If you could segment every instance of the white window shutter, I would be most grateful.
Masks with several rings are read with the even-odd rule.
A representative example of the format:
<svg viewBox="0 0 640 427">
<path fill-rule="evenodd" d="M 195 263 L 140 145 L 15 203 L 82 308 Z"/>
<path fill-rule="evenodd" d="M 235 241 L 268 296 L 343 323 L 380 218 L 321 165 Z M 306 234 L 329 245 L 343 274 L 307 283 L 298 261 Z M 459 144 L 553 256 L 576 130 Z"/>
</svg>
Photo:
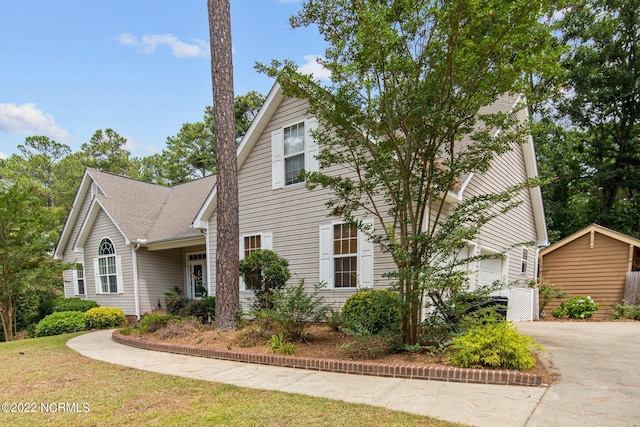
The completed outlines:
<svg viewBox="0 0 640 427">
<path fill-rule="evenodd" d="M 283 132 L 281 128 L 272 132 L 271 137 L 272 161 L 272 189 L 284 188 L 284 147 Z"/>
<path fill-rule="evenodd" d="M 319 261 L 319 281 L 322 282 L 327 283 L 330 288 L 333 287 L 333 267 L 332 263 L 333 251 L 333 246 L 332 225 L 328 224 L 329 225 L 321 225 L 319 229 L 319 250 L 320 254 Z"/>
<path fill-rule="evenodd" d="M 359 245 L 358 270 L 360 276 L 359 285 L 360 287 L 369 288 L 373 287 L 373 244 L 365 234 L 359 231 L 358 234 Z M 369 219 L 362 222 L 365 224 L 369 224 L 373 227 L 373 220 Z M 374 231 L 372 227 L 370 231 Z"/>
<path fill-rule="evenodd" d="M 102 292 L 101 282 L 99 272 L 99 265 L 98 258 L 93 259 L 94 269 L 94 274 L 95 284 L 96 294 L 101 294 Z"/>
<path fill-rule="evenodd" d="M 115 256 L 116 266 L 116 272 L 117 288 L 117 292 L 120 293 L 124 293 L 123 281 L 122 276 L 122 271 L 121 256 L 117 255 Z"/>
<path fill-rule="evenodd" d="M 264 249 L 273 250 L 273 238 L 272 233 L 262 233 L 261 238 L 261 249 Z"/>
<path fill-rule="evenodd" d="M 306 121 L 305 126 L 305 170 L 308 172 L 317 172 L 319 169 L 319 162 L 316 157 L 319 153 L 319 147 L 316 141 L 312 136 L 310 131 L 315 131 L 318 127 L 318 122 L 316 118 L 311 118 Z"/>
<path fill-rule="evenodd" d="M 239 260 L 245 259 L 244 258 L 244 236 L 240 236 L 239 247 Z M 242 275 L 239 275 L 239 290 L 241 291 L 245 291 L 246 289 L 245 283 L 243 278 Z"/>
</svg>

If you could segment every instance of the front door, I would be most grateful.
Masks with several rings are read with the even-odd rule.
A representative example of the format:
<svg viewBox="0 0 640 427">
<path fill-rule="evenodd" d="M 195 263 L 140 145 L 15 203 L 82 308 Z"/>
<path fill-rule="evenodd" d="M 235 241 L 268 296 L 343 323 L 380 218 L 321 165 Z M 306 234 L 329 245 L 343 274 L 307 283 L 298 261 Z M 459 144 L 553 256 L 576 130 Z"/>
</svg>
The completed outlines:
<svg viewBox="0 0 640 427">
<path fill-rule="evenodd" d="M 199 299 L 206 295 L 207 283 L 206 255 L 203 253 L 201 254 L 190 254 L 188 257 L 188 297 L 192 298 Z"/>
</svg>

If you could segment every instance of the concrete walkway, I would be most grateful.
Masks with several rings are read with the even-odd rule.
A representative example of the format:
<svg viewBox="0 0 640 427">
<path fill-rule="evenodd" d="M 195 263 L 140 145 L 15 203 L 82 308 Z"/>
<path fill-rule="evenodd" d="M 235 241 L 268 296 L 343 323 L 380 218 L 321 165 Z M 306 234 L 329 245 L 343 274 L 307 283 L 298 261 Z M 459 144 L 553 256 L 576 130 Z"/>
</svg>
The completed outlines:
<svg viewBox="0 0 640 427">
<path fill-rule="evenodd" d="M 640 426 L 640 322 L 517 322 L 518 330 L 523 334 L 533 336 L 536 341 L 545 347 L 547 355 L 551 356 L 552 369 L 561 375 L 560 380 L 551 386 L 527 423 L 527 427 L 580 426 Z"/>
<path fill-rule="evenodd" d="M 138 349 L 115 343 L 111 339 L 111 331 L 98 331 L 73 338 L 67 342 L 68 347 L 90 358 L 133 368 L 250 388 L 274 390 L 373 405 L 478 426 L 524 426 L 547 391 L 547 387 L 532 387 L 470 384 L 362 376 L 274 367 L 193 357 Z"/>
</svg>

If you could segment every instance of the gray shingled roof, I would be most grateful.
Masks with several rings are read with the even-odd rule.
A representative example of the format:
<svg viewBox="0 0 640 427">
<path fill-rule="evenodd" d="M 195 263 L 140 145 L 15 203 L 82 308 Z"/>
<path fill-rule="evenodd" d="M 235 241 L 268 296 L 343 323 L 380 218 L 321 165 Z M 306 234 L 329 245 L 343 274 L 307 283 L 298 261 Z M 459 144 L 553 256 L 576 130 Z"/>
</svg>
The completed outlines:
<svg viewBox="0 0 640 427">
<path fill-rule="evenodd" d="M 104 193 L 97 196 L 102 205 L 130 241 L 144 239 L 148 242 L 174 240 L 190 237 L 200 236 L 199 230 L 190 227 L 192 220 L 216 182 L 216 176 L 210 176 L 172 187 L 167 187 L 149 183 L 126 177 L 88 168 L 87 171 Z"/>
</svg>

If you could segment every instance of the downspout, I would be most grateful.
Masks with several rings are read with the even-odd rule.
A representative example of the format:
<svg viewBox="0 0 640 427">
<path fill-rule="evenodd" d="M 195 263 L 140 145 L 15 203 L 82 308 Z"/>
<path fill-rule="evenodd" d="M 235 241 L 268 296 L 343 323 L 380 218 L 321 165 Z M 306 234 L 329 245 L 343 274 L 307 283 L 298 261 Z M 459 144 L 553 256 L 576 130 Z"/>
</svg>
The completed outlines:
<svg viewBox="0 0 640 427">
<path fill-rule="evenodd" d="M 132 255 L 133 271 L 134 291 L 134 295 L 135 315 L 139 321 L 141 316 L 140 309 L 139 286 L 138 281 L 138 272 L 137 255 L 137 251 L 142 244 L 138 243 L 134 246 L 132 245 Z"/>
</svg>

